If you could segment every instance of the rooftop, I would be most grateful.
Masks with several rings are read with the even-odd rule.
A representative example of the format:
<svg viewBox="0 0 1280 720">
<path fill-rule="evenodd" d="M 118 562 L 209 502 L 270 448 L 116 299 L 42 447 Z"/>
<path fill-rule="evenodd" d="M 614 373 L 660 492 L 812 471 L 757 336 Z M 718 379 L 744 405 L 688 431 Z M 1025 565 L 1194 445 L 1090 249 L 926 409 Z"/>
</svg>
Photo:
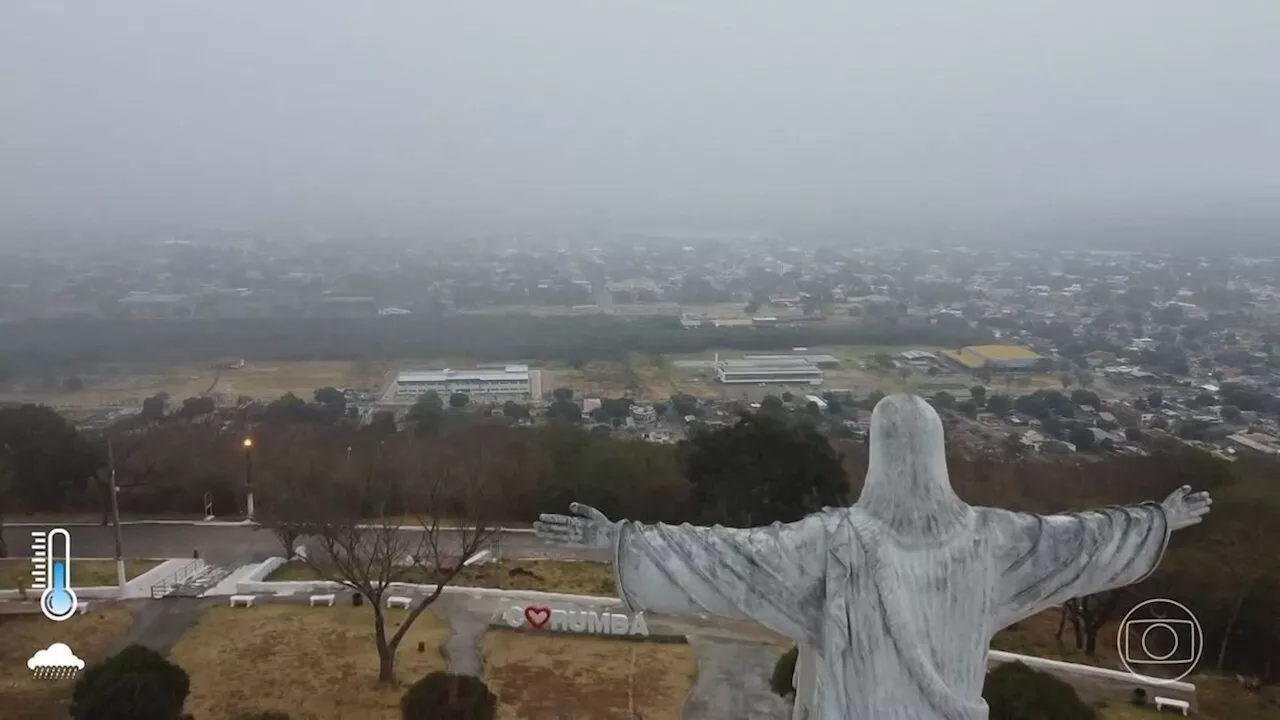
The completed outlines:
<svg viewBox="0 0 1280 720">
<path fill-rule="evenodd" d="M 964 349 L 995 360 L 1034 360 L 1040 358 L 1040 355 L 1028 349 L 1014 345 L 1006 345 L 995 344 L 991 345 L 971 346 Z"/>
<path fill-rule="evenodd" d="M 398 372 L 396 383 L 443 382 L 454 380 L 470 380 L 487 381 L 510 380 L 529 380 L 529 367 L 525 365 L 508 365 L 501 369 L 493 368 L 487 368 L 456 370 L 452 369 L 421 371 Z"/>
</svg>

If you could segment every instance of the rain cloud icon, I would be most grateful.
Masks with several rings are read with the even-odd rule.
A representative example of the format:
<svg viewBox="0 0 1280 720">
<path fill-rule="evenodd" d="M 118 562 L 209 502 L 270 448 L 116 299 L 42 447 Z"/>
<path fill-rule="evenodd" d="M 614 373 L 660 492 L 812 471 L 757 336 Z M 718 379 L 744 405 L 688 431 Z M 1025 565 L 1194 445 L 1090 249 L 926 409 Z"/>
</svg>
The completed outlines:
<svg viewBox="0 0 1280 720">
<path fill-rule="evenodd" d="M 32 672 L 34 678 L 49 680 L 71 679 L 81 670 L 85 668 L 85 662 L 76 656 L 66 644 L 54 643 L 47 648 L 36 652 L 28 661 L 27 666 Z"/>
</svg>

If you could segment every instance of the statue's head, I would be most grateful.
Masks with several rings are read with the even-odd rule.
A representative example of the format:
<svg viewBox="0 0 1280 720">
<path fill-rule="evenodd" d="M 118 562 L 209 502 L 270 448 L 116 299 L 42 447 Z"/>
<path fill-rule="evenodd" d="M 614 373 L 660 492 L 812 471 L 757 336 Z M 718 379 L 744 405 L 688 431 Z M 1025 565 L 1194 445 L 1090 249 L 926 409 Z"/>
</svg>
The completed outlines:
<svg viewBox="0 0 1280 720">
<path fill-rule="evenodd" d="M 930 536 L 946 534 L 968 518 L 969 507 L 955 495 L 947 473 L 944 430 L 941 420 L 934 409 L 920 397 L 908 394 L 893 394 L 885 397 L 874 407 L 871 424 L 868 472 L 857 506 L 903 536 L 924 540 Z"/>
</svg>

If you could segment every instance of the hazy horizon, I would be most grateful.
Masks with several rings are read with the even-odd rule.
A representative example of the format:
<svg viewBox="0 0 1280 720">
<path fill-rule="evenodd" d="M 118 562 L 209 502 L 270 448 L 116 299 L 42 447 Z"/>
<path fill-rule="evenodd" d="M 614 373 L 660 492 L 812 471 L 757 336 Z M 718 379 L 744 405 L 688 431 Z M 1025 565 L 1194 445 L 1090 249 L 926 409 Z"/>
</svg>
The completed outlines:
<svg viewBox="0 0 1280 720">
<path fill-rule="evenodd" d="M 1229 4 L 1144 0 L 1103 7 L 1038 0 L 1000 0 L 878 5 L 821 0 L 801 5 L 755 0 L 458 3 L 297 1 L 200 3 L 151 0 L 72 6 L 13 0 L 0 8 L 0 71 L 6 91 L 0 127 L 0 239 L 57 231 L 108 234 L 187 230 L 398 233 L 436 230 L 701 229 L 899 234 L 905 238 L 1046 239 L 1094 232 L 1246 242 L 1275 237 L 1280 220 L 1280 5 L 1271 0 L 1238 0 Z"/>
</svg>

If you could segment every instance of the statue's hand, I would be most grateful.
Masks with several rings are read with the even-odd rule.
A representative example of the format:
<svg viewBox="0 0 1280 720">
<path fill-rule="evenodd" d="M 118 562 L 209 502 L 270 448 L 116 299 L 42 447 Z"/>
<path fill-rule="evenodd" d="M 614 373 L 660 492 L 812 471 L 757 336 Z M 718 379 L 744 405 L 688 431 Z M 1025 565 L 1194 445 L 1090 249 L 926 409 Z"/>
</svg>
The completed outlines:
<svg viewBox="0 0 1280 720">
<path fill-rule="evenodd" d="M 541 514 L 539 521 L 534 523 L 534 529 L 537 537 L 553 542 L 587 547 L 597 549 L 609 549 L 613 547 L 618 530 L 618 523 L 609 520 L 604 514 L 592 507 L 576 502 L 570 504 L 570 511 L 575 515 Z"/>
<path fill-rule="evenodd" d="M 1190 486 L 1182 486 L 1167 497 L 1162 503 L 1166 515 L 1170 530 L 1178 530 L 1198 524 L 1209 511 L 1212 501 L 1208 491 L 1192 492 Z"/>
</svg>

